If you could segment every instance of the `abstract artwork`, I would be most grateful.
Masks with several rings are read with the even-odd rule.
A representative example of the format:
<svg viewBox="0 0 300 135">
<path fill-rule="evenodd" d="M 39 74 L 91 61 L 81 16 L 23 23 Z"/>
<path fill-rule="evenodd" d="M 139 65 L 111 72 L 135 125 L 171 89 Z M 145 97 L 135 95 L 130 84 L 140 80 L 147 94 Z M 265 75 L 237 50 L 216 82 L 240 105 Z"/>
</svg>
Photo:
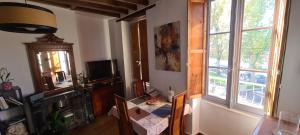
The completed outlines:
<svg viewBox="0 0 300 135">
<path fill-rule="evenodd" d="M 181 59 L 180 44 L 180 23 L 179 21 L 177 22 L 170 23 L 154 28 L 154 32 L 155 52 L 155 63 L 156 69 L 160 70 L 171 71 L 180 72 L 181 70 L 181 64 L 180 57 Z"/>
</svg>

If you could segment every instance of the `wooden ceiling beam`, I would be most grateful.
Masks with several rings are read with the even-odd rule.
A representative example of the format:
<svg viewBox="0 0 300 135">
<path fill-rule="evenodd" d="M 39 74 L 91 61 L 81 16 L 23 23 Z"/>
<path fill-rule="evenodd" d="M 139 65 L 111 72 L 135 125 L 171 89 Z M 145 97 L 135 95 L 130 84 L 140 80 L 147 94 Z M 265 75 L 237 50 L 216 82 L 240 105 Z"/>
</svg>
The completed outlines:
<svg viewBox="0 0 300 135">
<path fill-rule="evenodd" d="M 120 14 L 116 13 L 109 12 L 105 11 L 103 11 L 92 9 L 81 7 L 76 7 L 75 10 L 78 11 L 88 12 L 98 14 L 110 16 L 115 17 L 120 17 Z"/>
<path fill-rule="evenodd" d="M 119 7 L 115 7 L 117 6 L 112 5 L 97 3 L 84 2 L 71 0 L 66 0 L 64 1 L 68 1 L 74 5 L 74 4 L 78 6 L 82 6 L 83 8 L 83 6 L 87 8 L 90 8 L 99 10 L 103 9 L 105 10 L 109 10 L 121 13 L 127 14 L 128 12 L 129 11 L 125 8 Z"/>
<path fill-rule="evenodd" d="M 153 4 L 149 5 L 143 8 L 131 13 L 116 20 L 116 22 L 122 21 L 125 20 L 125 21 L 128 20 L 133 20 L 131 19 L 136 18 L 146 14 L 146 10 L 150 9 L 156 6 L 156 4 Z"/>
<path fill-rule="evenodd" d="M 124 8 L 133 10 L 137 10 L 137 5 L 135 4 L 130 3 L 121 1 L 111 0 L 80 0 L 78 1 L 83 1 L 92 3 L 97 4 L 106 4 L 110 5 Z"/>
<path fill-rule="evenodd" d="M 104 4 L 99 4 L 98 2 L 98 4 L 86 2 L 84 2 L 73 0 L 47 0 L 45 1 L 55 2 L 61 4 L 67 4 L 71 6 L 80 7 L 88 8 L 96 10 L 103 10 L 115 12 L 127 14 L 128 12 L 128 10 L 123 8 L 116 7 Z"/>
<path fill-rule="evenodd" d="M 64 3 L 65 4 L 61 3 L 54 2 L 53 0 L 49 1 L 51 0 L 28 0 L 30 1 L 37 2 L 39 3 L 51 5 L 59 7 L 71 9 L 73 10 L 86 12 L 93 13 L 97 14 L 110 16 L 115 17 L 120 17 L 120 14 L 118 13 L 105 11 L 93 9 L 90 9 L 82 7 L 77 7 L 73 5 L 71 5 Z"/>
<path fill-rule="evenodd" d="M 112 2 L 116 5 L 120 6 L 125 7 L 132 10 L 137 10 L 137 5 L 135 4 L 125 2 L 119 1 L 115 1 L 115 0 Z"/>
<path fill-rule="evenodd" d="M 69 8 L 71 7 L 67 4 L 61 4 L 48 1 L 34 0 L 28 0 L 30 1 L 44 4 L 49 5 L 51 5 L 63 8 Z"/>
<path fill-rule="evenodd" d="M 115 0 L 117 1 L 121 1 L 131 3 L 144 5 L 148 5 L 149 3 L 149 1 L 147 0 Z"/>
</svg>

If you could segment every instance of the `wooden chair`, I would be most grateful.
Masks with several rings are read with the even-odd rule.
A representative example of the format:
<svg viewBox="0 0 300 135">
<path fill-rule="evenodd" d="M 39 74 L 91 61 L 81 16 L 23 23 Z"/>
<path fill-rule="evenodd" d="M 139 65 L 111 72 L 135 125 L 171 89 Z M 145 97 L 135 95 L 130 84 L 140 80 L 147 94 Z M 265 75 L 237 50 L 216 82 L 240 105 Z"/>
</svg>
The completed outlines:
<svg viewBox="0 0 300 135">
<path fill-rule="evenodd" d="M 170 118 L 168 134 L 171 135 L 184 135 L 184 128 L 183 124 L 184 120 L 184 112 L 186 96 L 186 92 L 183 92 L 173 97 L 172 102 L 171 116 Z"/>
<path fill-rule="evenodd" d="M 125 99 L 117 95 L 115 95 L 115 101 L 117 109 L 119 116 L 119 131 L 121 135 L 134 135 L 134 133 L 128 112 L 127 104 Z"/>
<path fill-rule="evenodd" d="M 144 81 L 140 80 L 136 80 L 138 81 L 133 82 L 133 85 L 135 97 L 139 97 L 144 95 L 145 93 Z"/>
</svg>

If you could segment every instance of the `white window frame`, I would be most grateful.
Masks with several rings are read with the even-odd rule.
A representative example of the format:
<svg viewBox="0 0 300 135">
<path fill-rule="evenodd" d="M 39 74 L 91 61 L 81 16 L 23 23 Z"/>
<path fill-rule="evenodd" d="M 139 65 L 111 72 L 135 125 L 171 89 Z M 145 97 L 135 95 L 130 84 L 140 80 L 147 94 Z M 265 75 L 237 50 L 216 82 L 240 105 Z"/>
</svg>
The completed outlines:
<svg viewBox="0 0 300 135">
<path fill-rule="evenodd" d="M 242 35 L 244 8 L 244 0 L 232 0 L 231 6 L 231 10 L 230 33 L 229 43 L 228 70 L 227 85 L 226 94 L 226 100 L 216 97 L 208 95 L 208 77 L 209 71 L 208 73 L 209 65 L 209 39 L 211 34 L 209 30 L 210 22 L 210 12 L 211 2 L 215 0 L 208 0 L 208 7 L 207 32 L 206 41 L 208 41 L 206 45 L 208 49 L 207 53 L 206 62 L 206 89 L 204 99 L 226 106 L 229 108 L 231 108 L 252 113 L 260 115 L 263 115 L 266 106 L 266 104 L 263 109 L 256 108 L 238 103 L 238 97 L 239 89 L 238 89 L 240 66 L 240 56 Z M 269 27 L 262 27 L 251 29 L 252 30 L 258 30 L 271 29 L 273 34 L 273 26 Z M 265 92 L 265 105 L 268 98 L 267 93 L 268 89 Z M 270 85 L 269 84 L 269 74 L 267 77 L 267 82 L 266 86 Z M 267 74 L 272 67 L 268 67 Z M 271 43 L 270 49 L 274 47 Z"/>
</svg>

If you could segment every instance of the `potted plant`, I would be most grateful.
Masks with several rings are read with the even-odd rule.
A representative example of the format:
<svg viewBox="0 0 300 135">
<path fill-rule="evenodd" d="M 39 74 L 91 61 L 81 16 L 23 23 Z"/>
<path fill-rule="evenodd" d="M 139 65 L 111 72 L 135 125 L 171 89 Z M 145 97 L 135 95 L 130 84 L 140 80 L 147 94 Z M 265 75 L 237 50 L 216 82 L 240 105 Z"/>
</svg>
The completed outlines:
<svg viewBox="0 0 300 135">
<path fill-rule="evenodd" d="M 1 68 L 0 70 L 0 74 L 1 86 L 3 90 L 11 90 L 12 88 L 12 82 L 10 81 L 14 80 L 10 78 L 11 73 L 9 72 L 8 72 L 7 68 Z"/>
<path fill-rule="evenodd" d="M 71 120 L 67 118 L 64 117 L 62 113 L 57 104 L 53 104 L 52 109 L 53 109 L 51 113 L 49 114 L 48 118 L 49 126 L 45 133 L 42 134 L 45 135 L 67 135 L 68 133 L 67 134 L 68 129 L 68 125 L 72 124 L 71 123 Z"/>
</svg>

